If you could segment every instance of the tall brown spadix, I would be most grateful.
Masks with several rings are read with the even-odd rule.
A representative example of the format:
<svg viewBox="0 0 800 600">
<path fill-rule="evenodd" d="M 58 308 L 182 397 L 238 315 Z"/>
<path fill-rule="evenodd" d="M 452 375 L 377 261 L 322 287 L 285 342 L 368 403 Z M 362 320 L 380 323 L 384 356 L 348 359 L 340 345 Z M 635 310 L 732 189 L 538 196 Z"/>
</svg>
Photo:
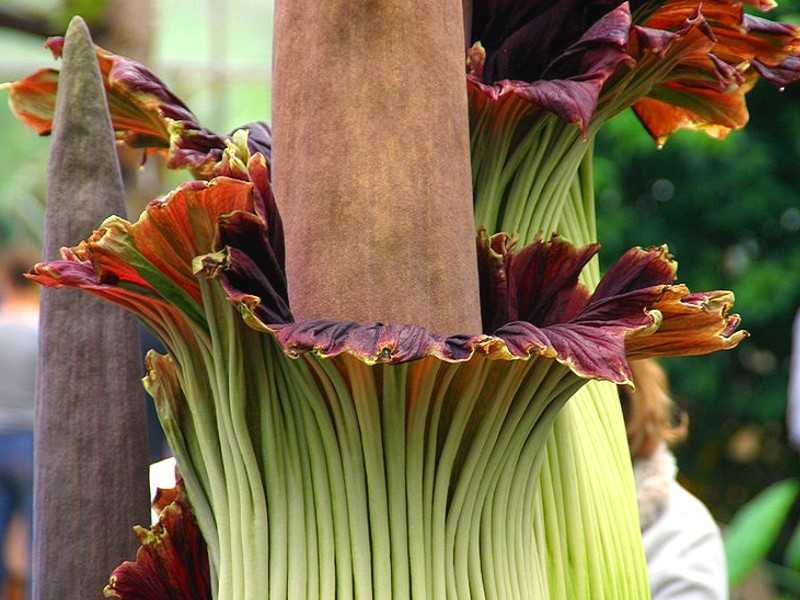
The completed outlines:
<svg viewBox="0 0 800 600">
<path fill-rule="evenodd" d="M 112 570 L 124 560 L 134 559 L 138 543 L 131 526 L 149 522 L 147 454 L 144 398 L 140 380 L 142 369 L 135 319 L 120 308 L 72 289 L 44 289 L 42 296 L 35 432 L 35 475 L 33 571 L 35 600 L 99 598 Z M 76 17 L 69 26 L 64 47 L 48 172 L 44 259 L 57 259 L 59 249 L 87 237 L 109 214 L 125 212 L 124 195 L 115 149 L 115 143 L 92 40 L 84 22 Z"/>
<path fill-rule="evenodd" d="M 273 101 L 273 184 L 286 227 L 287 261 L 290 300 L 296 319 L 318 318 L 422 324 L 440 334 L 475 333 L 481 331 L 473 224 L 462 10 L 460 0 L 280 0 L 276 1 Z"/>
</svg>

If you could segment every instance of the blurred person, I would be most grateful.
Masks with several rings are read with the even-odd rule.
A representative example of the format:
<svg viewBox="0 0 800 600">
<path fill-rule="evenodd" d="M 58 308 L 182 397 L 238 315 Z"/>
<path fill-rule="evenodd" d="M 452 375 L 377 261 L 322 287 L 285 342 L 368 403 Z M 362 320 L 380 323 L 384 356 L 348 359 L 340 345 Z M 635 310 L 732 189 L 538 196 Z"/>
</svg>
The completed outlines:
<svg viewBox="0 0 800 600">
<path fill-rule="evenodd" d="M 705 505 L 676 482 L 677 466 L 669 445 L 685 438 L 687 431 L 685 414 L 675 425 L 675 409 L 670 396 L 666 373 L 653 359 L 631 362 L 635 390 L 620 386 L 620 395 L 633 464 L 641 530 L 653 600 L 726 600 L 728 596 L 727 564 L 720 530 Z"/>
<path fill-rule="evenodd" d="M 791 359 L 789 378 L 788 401 L 786 417 L 787 421 L 787 429 L 789 441 L 791 445 L 796 451 L 800 451 L 800 311 L 798 311 L 795 316 L 793 323 Z"/>
<path fill-rule="evenodd" d="M 26 534 L 16 541 L 25 545 L 23 553 L 26 573 L 17 574 L 25 577 L 26 585 L 29 583 L 33 494 L 33 442 L 35 375 L 38 340 L 38 286 L 22 275 L 38 260 L 38 253 L 32 250 L 3 250 L 0 260 L 0 543 L 6 546 L 8 542 L 9 525 L 13 517 L 22 517 Z M 9 573 L 4 560 L 0 565 L 0 590 L 8 585 Z M 21 549 L 15 548 L 17 555 Z"/>
</svg>

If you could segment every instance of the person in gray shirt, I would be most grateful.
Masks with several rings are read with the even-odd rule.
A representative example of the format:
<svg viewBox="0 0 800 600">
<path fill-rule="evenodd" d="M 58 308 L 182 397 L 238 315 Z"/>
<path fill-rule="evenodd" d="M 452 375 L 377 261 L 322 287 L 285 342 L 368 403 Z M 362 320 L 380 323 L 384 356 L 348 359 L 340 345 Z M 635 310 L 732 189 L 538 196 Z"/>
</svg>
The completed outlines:
<svg viewBox="0 0 800 600">
<path fill-rule="evenodd" d="M 38 256 L 30 251 L 11 251 L 7 249 L 0 254 L 0 544 L 5 544 L 12 517 L 17 515 L 23 519 L 28 535 L 22 537 L 28 572 L 30 568 L 30 537 L 33 497 L 33 442 L 35 375 L 37 359 L 38 325 L 38 286 L 23 277 L 23 273 L 33 265 Z M 7 583 L 8 575 L 6 565 L 0 562 L 0 590 Z"/>
</svg>

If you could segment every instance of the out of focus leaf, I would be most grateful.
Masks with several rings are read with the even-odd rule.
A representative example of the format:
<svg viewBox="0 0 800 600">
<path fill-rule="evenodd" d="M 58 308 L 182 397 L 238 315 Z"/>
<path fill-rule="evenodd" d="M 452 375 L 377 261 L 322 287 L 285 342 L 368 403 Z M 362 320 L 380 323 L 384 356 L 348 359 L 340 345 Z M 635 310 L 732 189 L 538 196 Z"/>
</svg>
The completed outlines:
<svg viewBox="0 0 800 600">
<path fill-rule="evenodd" d="M 728 564 L 730 587 L 737 586 L 765 556 L 774 543 L 777 537 L 800 488 L 800 483 L 796 480 L 784 480 L 767 488 L 739 509 L 724 532 L 724 541 Z"/>
<path fill-rule="evenodd" d="M 800 572 L 800 524 L 798 524 L 792 534 L 786 548 L 784 556 L 784 564 L 788 567 Z"/>
</svg>

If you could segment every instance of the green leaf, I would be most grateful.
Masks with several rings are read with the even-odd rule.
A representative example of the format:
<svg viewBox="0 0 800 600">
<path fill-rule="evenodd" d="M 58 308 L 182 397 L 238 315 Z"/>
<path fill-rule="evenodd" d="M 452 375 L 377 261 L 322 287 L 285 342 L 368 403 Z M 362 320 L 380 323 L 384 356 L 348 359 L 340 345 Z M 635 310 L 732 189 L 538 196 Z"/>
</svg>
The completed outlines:
<svg viewBox="0 0 800 600">
<path fill-rule="evenodd" d="M 784 556 L 784 564 L 788 567 L 800 572 L 800 524 L 799 524 L 794 530 L 787 545 Z"/>
<path fill-rule="evenodd" d="M 746 504 L 736 513 L 723 535 L 728 564 L 730 586 L 734 587 L 741 582 L 756 565 L 764 558 L 776 539 L 800 488 L 800 484 L 795 480 L 784 480 L 767 488 Z"/>
</svg>

